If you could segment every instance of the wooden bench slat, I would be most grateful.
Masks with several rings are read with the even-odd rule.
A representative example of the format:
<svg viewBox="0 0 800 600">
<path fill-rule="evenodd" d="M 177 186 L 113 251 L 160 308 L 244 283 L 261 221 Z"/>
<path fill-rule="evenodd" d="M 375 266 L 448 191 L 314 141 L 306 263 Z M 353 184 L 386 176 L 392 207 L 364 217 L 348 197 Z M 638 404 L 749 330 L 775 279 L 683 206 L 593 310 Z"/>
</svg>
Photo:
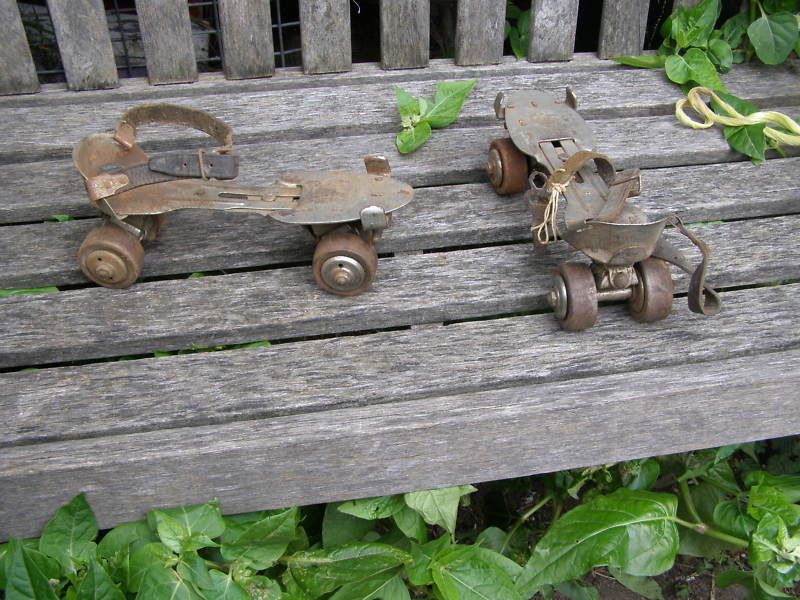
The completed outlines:
<svg viewBox="0 0 800 600">
<path fill-rule="evenodd" d="M 713 318 L 691 317 L 683 300 L 677 300 L 672 316 L 656 324 L 641 324 L 628 320 L 624 306 L 601 306 L 597 325 L 587 334 L 567 334 L 560 330 L 550 314 L 461 323 L 421 331 L 415 329 L 283 344 L 272 347 L 85 365 L 0 374 L 0 403 L 8 407 L 7 417 L 0 425 L 0 447 L 232 422 L 360 406 L 366 398 L 372 406 L 405 400 L 525 384 L 544 383 L 684 364 L 688 353 L 696 363 L 778 351 L 798 345 L 797 312 L 800 308 L 800 290 L 796 284 L 724 294 L 725 309 Z M 631 345 L 646 347 L 647 352 L 631 352 Z"/>
<path fill-rule="evenodd" d="M 654 217 L 678 211 L 687 222 L 781 215 L 800 211 L 800 187 L 796 175 L 800 165 L 800 158 L 770 160 L 758 167 L 749 162 L 647 170 L 642 175 L 643 196 L 632 201 Z M 257 215 L 243 215 L 180 211 L 168 216 L 156 245 L 147 244 L 147 256 L 142 278 L 194 272 L 291 263 L 313 253 L 313 241 L 306 232 Z M 415 200 L 401 211 L 380 243 L 381 252 L 399 252 L 467 245 L 529 240 L 530 211 L 521 197 L 503 198 L 496 196 L 490 184 L 466 184 L 417 189 Z M 0 289 L 8 289 L 85 283 L 74 256 L 82 239 L 100 220 L 92 219 L 58 223 L 44 223 L 5 228 L 0 240 L 0 261 L 6 265 L 0 273 Z"/>
<path fill-rule="evenodd" d="M 330 88 L 279 90 L 241 95 L 209 94 L 198 97 L 177 96 L 167 100 L 206 110 L 229 123 L 234 130 L 236 144 L 248 143 L 276 137 L 289 141 L 311 137 L 397 132 L 400 128 L 392 83 L 384 80 L 376 84 Z M 655 114 L 674 115 L 674 103 L 680 96 L 680 90 L 664 78 L 663 73 L 653 70 L 616 69 L 604 71 L 589 78 L 579 72 L 569 76 L 549 74 L 523 74 L 480 79 L 467 99 L 454 126 L 499 124 L 492 107 L 497 92 L 537 87 L 563 96 L 565 86 L 570 85 L 578 97 L 581 114 L 587 119 L 638 116 Z M 118 100 L 92 106 L 92 110 L 63 111 L 63 107 L 46 105 L 9 107 L 5 111 L 7 136 L 0 141 L 0 163 L 39 160 L 48 157 L 71 157 L 72 145 L 84 136 L 111 129 L 119 118 L 134 103 Z M 797 105 L 800 101 L 800 89 L 793 67 L 787 66 L 771 69 L 769 78 L 761 77 L 763 67 L 736 68 L 725 77 L 729 91 L 764 108 Z M 204 141 L 205 135 L 190 129 L 153 127 L 142 129 L 140 139 L 159 141 L 145 144 L 148 148 L 184 148 L 188 140 Z M 431 96 L 434 88 L 427 81 L 402 84 L 411 94 Z M 393 139 L 384 151 L 397 155 Z M 433 140 L 452 130 L 452 126 L 435 134 Z M 409 155 L 416 160 L 420 153 Z"/>
<path fill-rule="evenodd" d="M 264 339 L 273 340 L 473 318 L 544 308 L 552 269 L 571 255 L 564 244 L 543 255 L 535 253 L 529 244 L 404 256 L 380 260 L 377 280 L 371 292 L 355 298 L 341 298 L 322 292 L 313 281 L 309 267 L 297 267 L 202 278 L 139 283 L 124 291 L 95 287 L 49 294 L 0 298 L 0 368 L 149 353 L 155 351 L 240 343 Z M 697 231 L 713 250 L 712 283 L 718 286 L 749 285 L 800 277 L 800 249 L 793 241 L 793 234 L 800 225 L 800 215 L 707 226 Z M 774 240 L 769 256 L 763 256 L 762 239 Z M 677 289 L 686 289 L 686 276 L 677 275 Z M 70 316 L 53 321 L 52 314 Z"/>
<path fill-rule="evenodd" d="M 603 58 L 641 54 L 643 50 L 650 2 L 639 0 L 603 0 L 603 5 L 598 46 L 598 57 Z"/>
<path fill-rule="evenodd" d="M 197 79 L 197 64 L 194 52 L 191 24 L 186 0 L 136 0 L 136 4 L 147 67 L 148 80 L 152 85 L 186 82 L 191 82 Z"/>
<path fill-rule="evenodd" d="M 0 94 L 25 94 L 39 91 L 39 81 L 17 4 L 14 0 L 0 0 L 0 47 Z"/>
<path fill-rule="evenodd" d="M 286 417 L 6 449 L 0 456 L 0 513 L 7 515 L 0 526 L 0 538 L 35 535 L 57 507 L 84 490 L 102 528 L 142 517 L 149 508 L 195 503 L 218 497 L 225 513 L 404 492 L 416 489 L 511 477 L 793 434 L 800 428 L 794 391 L 800 383 L 797 366 L 800 350 L 783 352 L 536 385 L 530 385 Z"/>
<path fill-rule="evenodd" d="M 271 76 L 275 70 L 270 3 L 259 0 L 219 0 L 218 7 L 223 50 L 223 69 L 227 79 L 245 79 Z"/>
<path fill-rule="evenodd" d="M 381 64 L 384 69 L 401 69 L 425 67 L 429 63 L 430 47 L 430 0 L 380 0 L 381 52 Z"/>
<path fill-rule="evenodd" d="M 528 54 L 528 60 L 532 62 L 547 61 L 564 61 L 573 59 L 578 13 L 578 0 L 533 0 L 531 9 L 530 38 Z"/>
<path fill-rule="evenodd" d="M 492 0 L 458 0 L 457 12 L 455 62 L 459 65 L 478 65 L 499 63 L 503 54 L 505 17 L 506 11 L 505 3 Z"/>
<path fill-rule="evenodd" d="M 119 81 L 104 8 L 102 0 L 48 0 L 47 4 L 53 24 L 64 69 L 68 88 L 72 90 L 91 90 L 115 87 Z"/>
<path fill-rule="evenodd" d="M 349 71 L 352 66 L 352 59 L 350 13 L 350 0 L 300 0 L 301 41 L 303 68 L 305 73 L 312 74 L 329 73 Z"/>
</svg>

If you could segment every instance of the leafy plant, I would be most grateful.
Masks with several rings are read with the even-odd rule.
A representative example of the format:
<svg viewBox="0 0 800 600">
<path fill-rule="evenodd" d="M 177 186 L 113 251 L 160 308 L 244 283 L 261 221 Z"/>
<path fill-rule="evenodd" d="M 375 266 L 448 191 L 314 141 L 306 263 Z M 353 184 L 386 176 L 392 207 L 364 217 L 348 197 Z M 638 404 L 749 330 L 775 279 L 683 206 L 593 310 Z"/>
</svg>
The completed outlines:
<svg viewBox="0 0 800 600">
<path fill-rule="evenodd" d="M 59 291 L 58 287 L 52 286 L 47 287 L 19 289 L 0 290 L 0 297 L 16 295 L 31 294 L 50 293 Z"/>
<path fill-rule="evenodd" d="M 678 7 L 663 24 L 661 31 L 663 42 L 656 54 L 618 57 L 613 60 L 631 66 L 645 68 L 663 68 L 668 78 L 681 86 L 685 93 L 697 85 L 714 91 L 727 103 L 743 115 L 751 115 L 757 112 L 757 107 L 728 93 L 719 74 L 727 73 L 735 63 L 742 63 L 756 57 L 765 64 L 774 65 L 784 62 L 793 51 L 800 54 L 800 0 L 750 0 L 748 8 L 725 21 L 719 28 L 715 28 L 720 16 L 721 8 L 720 0 L 704 0 L 693 8 Z M 765 136 L 763 122 L 725 125 L 724 134 L 731 147 L 748 156 L 756 163 L 763 161 L 765 151 L 768 146 L 780 151 L 780 146 L 775 137 Z M 711 107 L 718 115 L 728 116 L 718 103 L 712 102 Z M 774 127 L 780 133 L 791 134 L 786 128 L 779 125 Z"/>
<path fill-rule="evenodd" d="M 506 39 L 508 39 L 513 53 L 518 60 L 527 56 L 530 39 L 530 21 L 531 13 L 530 9 L 522 10 L 509 0 L 506 10 L 506 17 L 504 34 Z"/>
<path fill-rule="evenodd" d="M 429 139 L 433 129 L 443 128 L 455 121 L 467 96 L 477 81 L 476 79 L 449 81 L 437 83 L 436 92 L 433 100 L 423 97 L 413 97 L 410 93 L 395 85 L 397 105 L 403 129 L 396 137 L 396 145 L 399 152 L 403 154 L 409 153 L 417 149 Z"/>
</svg>

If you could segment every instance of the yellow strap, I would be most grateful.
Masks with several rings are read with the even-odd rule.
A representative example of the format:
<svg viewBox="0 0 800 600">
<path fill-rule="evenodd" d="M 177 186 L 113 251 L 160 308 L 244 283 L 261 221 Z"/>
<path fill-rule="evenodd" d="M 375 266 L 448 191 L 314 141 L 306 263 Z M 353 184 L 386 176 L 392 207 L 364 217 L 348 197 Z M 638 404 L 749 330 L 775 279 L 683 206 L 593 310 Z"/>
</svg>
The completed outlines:
<svg viewBox="0 0 800 600">
<path fill-rule="evenodd" d="M 783 144 L 794 146 L 800 146 L 800 125 L 790 117 L 782 113 L 774 111 L 761 111 L 748 115 L 743 115 L 722 99 L 711 89 L 704 87 L 694 87 L 688 92 L 687 97 L 676 102 L 675 114 L 680 122 L 694 129 L 702 129 L 709 128 L 716 124 L 728 126 L 739 126 L 763 123 L 777 125 L 789 131 L 790 133 L 776 129 L 768 125 L 763 129 L 766 137 Z M 701 122 L 693 119 L 686 114 L 684 108 L 687 104 L 705 120 Z M 718 114 L 712 110 L 704 96 L 716 102 L 724 114 Z"/>
</svg>

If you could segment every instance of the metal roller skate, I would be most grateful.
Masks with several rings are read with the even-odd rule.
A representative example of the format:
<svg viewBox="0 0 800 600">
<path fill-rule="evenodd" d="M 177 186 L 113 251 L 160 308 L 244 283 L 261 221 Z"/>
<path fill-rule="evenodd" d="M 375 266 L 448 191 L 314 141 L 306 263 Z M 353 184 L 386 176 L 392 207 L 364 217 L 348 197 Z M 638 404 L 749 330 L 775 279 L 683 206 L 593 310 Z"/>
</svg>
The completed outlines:
<svg viewBox="0 0 800 600">
<path fill-rule="evenodd" d="M 317 240 L 312 266 L 314 278 L 323 290 L 349 297 L 366 291 L 374 280 L 378 263 L 375 245 L 391 222 L 391 213 L 413 200 L 413 188 L 391 178 L 388 162 L 382 156 L 365 157 L 366 173 L 343 171 L 286 173 L 272 184 L 262 187 L 246 187 L 228 182 L 238 176 L 239 158 L 232 148 L 233 137 L 231 128 L 220 120 L 200 110 L 166 104 L 144 104 L 127 111 L 119 121 L 113 134 L 95 134 L 80 140 L 73 152 L 73 162 L 84 179 L 89 199 L 104 217 L 105 223 L 88 233 L 77 254 L 80 267 L 88 279 L 107 288 L 129 287 L 139 276 L 144 256 L 142 241 L 155 240 L 166 213 L 187 208 L 263 214 L 281 222 L 305 226 Z M 215 139 L 219 146 L 208 150 L 172 152 L 149 156 L 135 143 L 136 129 L 146 123 L 176 124 L 202 131 Z"/>
<path fill-rule="evenodd" d="M 548 300 L 562 329 L 577 331 L 592 327 L 596 320 L 599 301 L 627 300 L 631 316 L 638 321 L 651 322 L 665 318 L 671 312 L 674 286 L 668 262 L 691 274 L 688 302 L 692 311 L 707 315 L 716 314 L 720 307 L 719 295 L 704 281 L 709 252 L 707 246 L 687 230 L 676 214 L 651 222 L 641 210 L 626 201 L 640 192 L 640 169 L 616 171 L 609 158 L 593 150 L 598 144 L 583 118 L 577 113 L 577 99 L 567 87 L 566 98 L 560 99 L 536 90 L 499 93 L 495 101 L 495 113 L 504 121 L 510 137 L 491 141 L 487 161 L 487 173 L 497 193 L 507 195 L 523 192 L 533 211 L 532 235 L 539 250 L 557 239 L 563 240 L 589 257 L 592 264 L 565 262 L 554 271 Z M 695 269 L 680 251 L 663 237 L 663 229 L 671 223 L 694 243 L 703 255 L 700 265 Z"/>
</svg>

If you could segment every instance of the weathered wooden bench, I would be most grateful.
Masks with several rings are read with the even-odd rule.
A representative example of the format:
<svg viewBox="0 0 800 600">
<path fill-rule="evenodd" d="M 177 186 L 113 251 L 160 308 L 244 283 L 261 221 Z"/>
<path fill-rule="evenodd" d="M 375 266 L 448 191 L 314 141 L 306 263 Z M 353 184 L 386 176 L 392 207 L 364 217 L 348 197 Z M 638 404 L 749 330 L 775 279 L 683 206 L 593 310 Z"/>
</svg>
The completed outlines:
<svg viewBox="0 0 800 600">
<path fill-rule="evenodd" d="M 43 85 L 38 93 L 0 97 L 0 289 L 58 286 L 59 292 L 0 297 L 0 537 L 35 535 L 56 507 L 76 493 L 85 491 L 103 527 L 140 517 L 147 508 L 219 499 L 226 513 L 498 479 L 800 432 L 800 157 L 776 158 L 757 168 L 730 150 L 719 132 L 695 132 L 678 124 L 671 113 L 679 92 L 659 72 L 626 69 L 594 55 L 572 53 L 578 1 L 535 0 L 531 59 L 569 62 L 519 62 L 502 54 L 503 2 L 460 0 L 456 60 L 428 60 L 428 0 L 387 0 L 381 4 L 383 64 L 350 64 L 348 1 L 300 0 L 305 74 L 299 69 L 272 69 L 269 15 L 260 1 L 220 0 L 226 72 L 198 76 L 186 40 L 185 1 L 139 3 L 150 80 L 117 80 L 99 0 L 49 0 L 71 92 L 62 84 Z M 255 215 L 184 212 L 169 216 L 160 238 L 149 246 L 141 281 L 125 291 L 88 286 L 79 271 L 74 254 L 87 231 L 99 223 L 70 160 L 71 145 L 87 134 L 110 129 L 125 108 L 154 99 L 204 108 L 232 124 L 242 158 L 241 182 L 271 182 L 282 171 L 296 168 L 360 168 L 365 153 L 386 153 L 396 177 L 416 187 L 416 201 L 401 211 L 381 242 L 378 279 L 370 292 L 351 299 L 326 294 L 314 284 L 309 267 L 313 240 L 301 231 Z M 498 198 L 483 174 L 489 140 L 504 134 L 491 105 L 497 91 L 535 86 L 560 93 L 569 84 L 581 100 L 580 108 L 618 168 L 643 167 L 643 195 L 636 201 L 653 216 L 675 211 L 695 225 L 713 249 L 710 280 L 723 291 L 724 311 L 713 318 L 695 317 L 678 297 L 671 317 L 654 325 L 629 320 L 623 304 L 601 307 L 597 326 L 578 335 L 559 331 L 545 298 L 551 271 L 568 253 L 563 247 L 534 254 L 529 233 L 530 213 L 520 197 Z M 432 94 L 436 80 L 477 77 L 478 82 L 455 125 L 436 133 L 426 146 L 407 157 L 394 150 L 394 135 L 398 127 L 393 88 L 397 82 L 415 94 Z M 797 115 L 800 91 L 797 67 L 739 66 L 725 77 L 729 89 L 763 107 L 777 107 Z M 0 0 L 0 92 L 35 92 L 39 88 L 13 1 Z M 603 57 L 641 49 L 647 3 L 606 0 L 599 44 Z M 189 131 L 154 128 L 146 142 L 148 150 L 174 149 L 200 142 Z M 224 350 L 153 357 L 155 352 L 224 346 Z M 272 347 L 228 348 L 269 339 Z M 48 222 L 55 213 L 76 218 L 66 222 Z M 678 295 L 685 293 L 686 278 L 678 277 Z"/>
</svg>

